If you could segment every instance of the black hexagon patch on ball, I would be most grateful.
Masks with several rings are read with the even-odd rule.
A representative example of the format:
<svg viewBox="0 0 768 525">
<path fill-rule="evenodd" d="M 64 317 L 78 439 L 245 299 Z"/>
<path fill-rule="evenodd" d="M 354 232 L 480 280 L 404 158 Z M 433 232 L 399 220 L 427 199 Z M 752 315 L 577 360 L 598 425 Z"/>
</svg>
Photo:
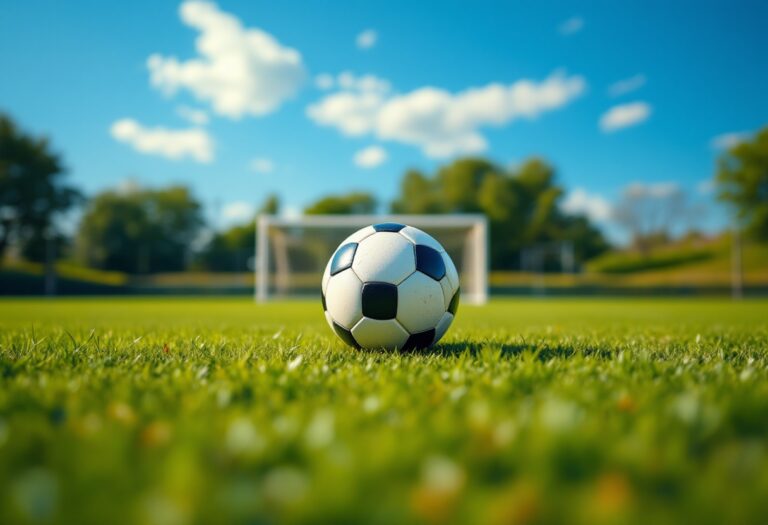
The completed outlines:
<svg viewBox="0 0 768 525">
<path fill-rule="evenodd" d="M 405 225 L 397 223 L 381 223 L 373 225 L 374 230 L 377 232 L 398 232 L 403 229 Z"/>
<path fill-rule="evenodd" d="M 378 320 L 385 320 L 394 319 L 397 313 L 398 295 L 397 286 L 389 283 L 374 282 L 372 283 L 364 283 L 362 291 L 362 312 L 365 317 Z"/>
<path fill-rule="evenodd" d="M 433 342 L 436 332 L 435 328 L 426 331 L 410 335 L 402 349 L 404 351 L 408 351 L 416 349 L 421 349 L 429 347 Z"/>
<path fill-rule="evenodd" d="M 333 324 L 333 328 L 338 337 L 346 344 L 355 348 L 360 348 L 360 346 L 355 339 L 353 335 L 350 331 L 346 329 L 334 322 Z"/>
<path fill-rule="evenodd" d="M 438 281 L 446 275 L 446 269 L 445 264 L 441 255 L 438 251 L 428 246 L 422 245 L 416 245 L 415 249 L 416 257 L 416 264 L 417 270 L 429 276 Z"/>
<path fill-rule="evenodd" d="M 460 287 L 455 293 L 451 300 L 448 308 L 448 312 L 455 316 L 457 312 L 459 304 L 460 298 Z"/>
<path fill-rule="evenodd" d="M 350 268 L 352 265 L 354 257 L 358 244 L 356 243 L 349 243 L 339 248 L 334 255 L 331 265 L 330 273 L 332 276 L 337 274 L 346 269 Z"/>
</svg>

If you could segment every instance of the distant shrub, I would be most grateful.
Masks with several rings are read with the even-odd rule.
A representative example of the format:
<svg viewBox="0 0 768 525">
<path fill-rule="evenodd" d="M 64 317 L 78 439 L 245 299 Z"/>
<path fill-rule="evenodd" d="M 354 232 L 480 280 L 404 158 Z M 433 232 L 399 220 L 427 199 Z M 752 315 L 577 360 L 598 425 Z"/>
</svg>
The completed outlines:
<svg viewBox="0 0 768 525">
<path fill-rule="evenodd" d="M 711 259 L 714 255 L 712 250 L 697 250 L 673 251 L 660 252 L 646 256 L 636 253 L 618 252 L 612 253 L 599 257 L 588 264 L 588 270 L 597 273 L 624 274 L 652 270 L 670 268 L 690 263 Z"/>
<path fill-rule="evenodd" d="M 107 271 L 89 268 L 67 262 L 60 261 L 56 263 L 55 269 L 59 279 L 68 279 L 74 281 L 81 281 L 86 283 L 109 286 L 122 286 L 126 285 L 128 281 L 128 277 L 125 273 L 114 271 Z M 25 274 L 35 276 L 42 276 L 45 272 L 45 266 L 41 263 L 20 260 L 18 261 L 5 261 L 1 267 L 3 271 L 11 271 L 18 275 Z"/>
</svg>

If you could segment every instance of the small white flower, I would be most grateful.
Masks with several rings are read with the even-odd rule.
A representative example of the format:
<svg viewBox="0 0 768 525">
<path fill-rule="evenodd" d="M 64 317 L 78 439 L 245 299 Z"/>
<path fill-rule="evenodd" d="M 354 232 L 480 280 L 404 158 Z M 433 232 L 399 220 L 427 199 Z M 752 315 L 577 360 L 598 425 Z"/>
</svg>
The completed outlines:
<svg viewBox="0 0 768 525">
<path fill-rule="evenodd" d="M 299 367 L 303 361 L 303 357 L 299 354 L 297 357 L 287 363 L 287 370 L 292 371 Z"/>
</svg>

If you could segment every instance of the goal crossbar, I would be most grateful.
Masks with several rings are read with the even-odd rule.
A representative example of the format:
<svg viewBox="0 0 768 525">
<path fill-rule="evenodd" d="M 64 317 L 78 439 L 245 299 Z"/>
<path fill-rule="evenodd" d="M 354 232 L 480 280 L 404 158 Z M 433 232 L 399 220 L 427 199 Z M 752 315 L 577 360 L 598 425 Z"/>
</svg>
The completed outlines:
<svg viewBox="0 0 768 525">
<path fill-rule="evenodd" d="M 469 304 L 484 304 L 488 297 L 488 229 L 486 216 L 479 214 L 413 215 L 401 215 L 397 214 L 381 215 L 358 214 L 354 215 L 308 215 L 289 217 L 264 214 L 257 217 L 256 240 L 256 254 L 254 299 L 259 302 L 267 302 L 269 294 L 270 229 L 297 227 L 308 229 L 344 228 L 352 231 L 375 223 L 392 222 L 410 225 L 422 229 L 439 228 L 452 229 L 466 229 L 469 242 L 473 248 L 465 254 L 465 262 L 462 267 L 470 266 L 474 272 L 465 278 L 471 279 L 470 290 L 462 290 L 462 302 Z"/>
</svg>

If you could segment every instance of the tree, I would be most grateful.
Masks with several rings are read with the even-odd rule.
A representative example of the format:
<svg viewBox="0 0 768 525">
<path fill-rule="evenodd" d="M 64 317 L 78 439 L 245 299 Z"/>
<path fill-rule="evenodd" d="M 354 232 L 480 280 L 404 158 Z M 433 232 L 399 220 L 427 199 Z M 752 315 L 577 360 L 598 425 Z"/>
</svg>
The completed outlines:
<svg viewBox="0 0 768 525">
<path fill-rule="evenodd" d="M 422 173 L 416 170 L 409 170 L 405 174 L 401 183 L 401 196 L 399 200 L 395 200 L 391 206 L 392 213 L 441 213 L 443 208 L 438 196 L 433 190 L 433 182 Z"/>
<path fill-rule="evenodd" d="M 278 196 L 274 194 L 269 194 L 265 200 L 257 211 L 256 214 L 257 216 L 262 214 L 275 215 L 279 213 L 280 207 L 280 200 Z"/>
<path fill-rule="evenodd" d="M 248 260 L 255 254 L 255 224 L 253 220 L 245 224 L 234 226 L 222 232 L 216 232 L 199 256 L 200 264 L 205 270 L 223 272 L 240 272 L 248 270 Z"/>
<path fill-rule="evenodd" d="M 748 234 L 759 240 L 768 240 L 768 127 L 765 127 L 750 140 L 739 143 L 722 154 L 718 162 L 716 181 L 719 199 L 734 207 L 739 225 Z"/>
<path fill-rule="evenodd" d="M 341 214 L 369 214 L 375 212 L 377 203 L 374 197 L 369 194 L 361 192 L 355 192 L 344 195 L 334 196 L 329 196 L 322 198 L 304 210 L 305 214 L 310 215 Z"/>
<path fill-rule="evenodd" d="M 655 245 L 666 243 L 672 237 L 674 226 L 684 221 L 689 213 L 689 208 L 686 197 L 680 186 L 674 183 L 643 184 L 635 183 L 626 187 L 623 192 L 622 197 L 615 209 L 613 215 L 618 224 L 624 227 L 631 234 L 633 245 L 643 254 L 648 254 Z"/>
<path fill-rule="evenodd" d="M 452 163 L 439 168 L 436 174 L 438 193 L 445 210 L 449 213 L 473 213 L 482 211 L 478 201 L 478 192 L 484 179 L 499 170 L 485 159 L 471 158 L 457 160 Z"/>
<path fill-rule="evenodd" d="M 566 216 L 562 218 L 562 225 L 561 240 L 570 241 L 574 248 L 574 258 L 578 261 L 586 261 L 603 253 L 610 249 L 610 246 L 600 231 L 590 222 L 586 216 L 578 216 Z"/>
<path fill-rule="evenodd" d="M 48 250 L 52 243 L 61 244 L 64 240 L 62 234 L 54 230 L 57 216 L 66 212 L 81 202 L 82 196 L 76 188 L 66 184 L 64 179 L 66 174 L 59 156 L 51 152 L 48 139 L 30 136 L 21 131 L 9 117 L 0 114 L 0 262 L 11 240 L 18 243 L 23 254 L 31 260 L 40 261 L 50 259 Z"/>
<path fill-rule="evenodd" d="M 91 200 L 81 221 L 79 231 L 80 257 L 89 266 L 132 273 L 144 273 L 183 270 L 187 264 L 190 253 L 190 245 L 197 236 L 203 223 L 200 204 L 185 186 L 173 186 L 162 189 L 149 189 L 135 188 L 125 191 L 107 191 L 96 196 Z"/>
<path fill-rule="evenodd" d="M 400 196 L 392 203 L 392 211 L 398 213 L 483 213 L 489 218 L 490 232 L 491 266 L 496 269 L 519 268 L 521 249 L 532 244 L 566 240 L 573 244 L 576 256 L 580 262 L 605 250 L 607 246 L 600 232 L 584 217 L 569 217 L 560 211 L 559 203 L 564 191 L 555 184 L 555 171 L 542 159 L 530 159 L 514 170 L 506 170 L 482 158 L 464 158 L 440 167 L 433 178 L 416 171 L 408 171 L 402 180 Z"/>
<path fill-rule="evenodd" d="M 215 233 L 204 249 L 199 255 L 198 262 L 203 268 L 210 271 L 231 272 L 243 272 L 249 269 L 248 262 L 255 254 L 256 239 L 255 218 L 241 225 L 236 225 L 224 231 Z M 274 215 L 280 212 L 280 199 L 275 195 L 269 195 L 257 211 L 255 215 L 267 214 Z"/>
</svg>

